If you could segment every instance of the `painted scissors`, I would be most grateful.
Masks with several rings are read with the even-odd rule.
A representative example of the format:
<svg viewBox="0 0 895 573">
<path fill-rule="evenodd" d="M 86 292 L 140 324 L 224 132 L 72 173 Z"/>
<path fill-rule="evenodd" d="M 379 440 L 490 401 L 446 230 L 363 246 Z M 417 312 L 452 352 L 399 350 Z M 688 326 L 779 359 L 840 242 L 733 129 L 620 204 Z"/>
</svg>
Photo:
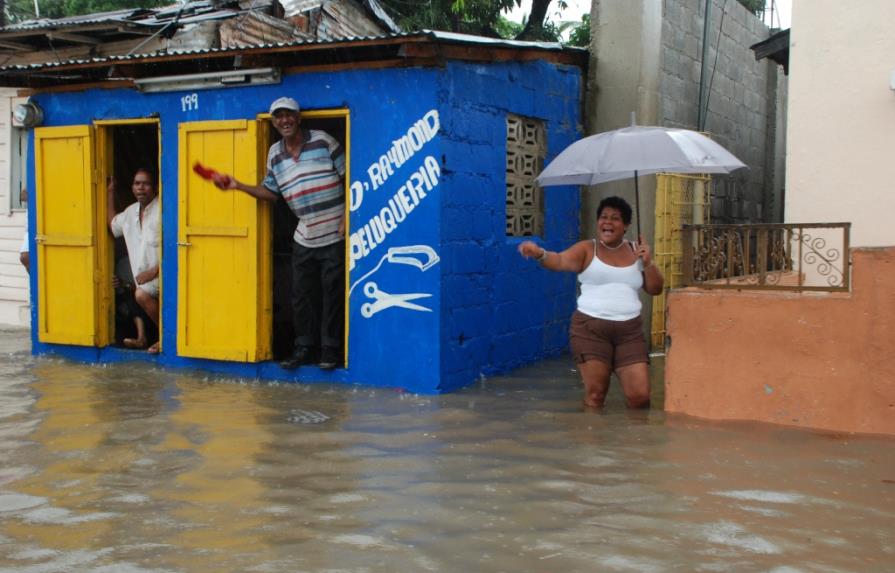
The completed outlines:
<svg viewBox="0 0 895 573">
<path fill-rule="evenodd" d="M 409 301 L 432 296 L 431 294 L 423 293 L 392 294 L 381 291 L 375 283 L 371 281 L 366 283 L 363 288 L 365 295 L 374 301 L 361 304 L 361 313 L 365 318 L 369 318 L 381 311 L 393 307 L 398 307 L 416 311 L 431 312 L 429 308 L 410 302 Z"/>
</svg>

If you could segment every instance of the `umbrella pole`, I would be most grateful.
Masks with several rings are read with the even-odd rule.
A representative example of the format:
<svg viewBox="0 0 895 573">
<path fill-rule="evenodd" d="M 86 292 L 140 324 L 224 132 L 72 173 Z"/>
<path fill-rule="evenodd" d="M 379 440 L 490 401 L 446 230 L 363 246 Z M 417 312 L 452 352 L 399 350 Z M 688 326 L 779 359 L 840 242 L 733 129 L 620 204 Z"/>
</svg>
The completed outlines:
<svg viewBox="0 0 895 573">
<path fill-rule="evenodd" d="M 635 202 L 637 227 L 637 236 L 635 240 L 638 241 L 640 240 L 641 231 L 640 216 L 639 191 L 638 173 L 636 169 L 634 172 L 635 188 Z"/>
</svg>

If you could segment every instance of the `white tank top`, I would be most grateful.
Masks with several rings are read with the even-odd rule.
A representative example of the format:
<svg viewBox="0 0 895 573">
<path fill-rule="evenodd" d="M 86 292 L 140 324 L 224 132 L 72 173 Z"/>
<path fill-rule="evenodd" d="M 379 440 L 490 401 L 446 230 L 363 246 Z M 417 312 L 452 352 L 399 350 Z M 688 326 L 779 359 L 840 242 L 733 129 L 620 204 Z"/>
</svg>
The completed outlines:
<svg viewBox="0 0 895 573">
<path fill-rule="evenodd" d="M 630 320 L 640 315 L 642 305 L 639 295 L 639 290 L 643 284 L 643 262 L 638 258 L 634 264 L 623 267 L 615 267 L 602 262 L 597 255 L 596 239 L 594 245 L 594 256 L 591 262 L 578 276 L 580 290 L 577 305 L 579 311 L 591 317 L 617 321 Z"/>
</svg>

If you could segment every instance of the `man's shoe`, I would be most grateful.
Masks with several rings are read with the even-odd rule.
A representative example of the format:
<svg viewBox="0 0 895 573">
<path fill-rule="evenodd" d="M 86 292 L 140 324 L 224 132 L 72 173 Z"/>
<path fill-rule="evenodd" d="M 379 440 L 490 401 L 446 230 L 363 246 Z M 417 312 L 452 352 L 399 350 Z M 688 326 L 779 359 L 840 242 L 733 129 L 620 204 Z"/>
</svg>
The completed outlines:
<svg viewBox="0 0 895 573">
<path fill-rule="evenodd" d="M 293 353 L 291 357 L 279 363 L 282 368 L 291 370 L 303 365 L 315 364 L 315 353 L 313 349 L 309 347 L 298 347 Z"/>
<path fill-rule="evenodd" d="M 323 347 L 320 361 L 318 365 L 320 369 L 329 370 L 339 367 L 342 363 L 342 356 L 338 349 L 333 347 Z"/>
</svg>

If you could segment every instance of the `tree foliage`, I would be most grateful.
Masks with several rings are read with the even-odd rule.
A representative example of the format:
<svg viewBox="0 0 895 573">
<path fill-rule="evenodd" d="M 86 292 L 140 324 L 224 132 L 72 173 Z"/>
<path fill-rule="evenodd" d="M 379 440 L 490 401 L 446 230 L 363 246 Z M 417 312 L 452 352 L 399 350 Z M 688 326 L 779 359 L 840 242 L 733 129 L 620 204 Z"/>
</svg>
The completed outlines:
<svg viewBox="0 0 895 573">
<path fill-rule="evenodd" d="M 410 30 L 433 29 L 480 35 L 490 37 L 558 41 L 558 30 L 547 18 L 548 10 L 552 0 L 533 0 L 531 15 L 522 25 L 508 21 L 503 15 L 521 4 L 521 0 L 380 0 L 403 29 Z M 565 0 L 557 0 L 557 6 L 565 7 Z"/>
<path fill-rule="evenodd" d="M 549 9 L 553 0 L 533 0 L 531 12 L 526 21 L 520 24 L 507 20 L 503 15 L 521 4 L 521 0 L 380 0 L 404 30 L 419 30 L 423 29 L 444 30 L 510 39 L 556 41 L 570 28 L 568 44 L 584 47 L 589 46 L 590 34 L 589 15 L 585 14 L 580 22 L 572 24 L 566 23 L 558 26 L 549 19 Z M 151 8 L 171 4 L 173 0 L 38 0 L 41 18 L 57 18 L 132 8 Z M 14 23 L 35 18 L 34 0 L 8 0 L 0 3 L 1 8 L 4 4 L 8 23 Z M 764 14 L 767 0 L 737 0 L 749 11 L 760 18 Z M 556 0 L 557 13 L 566 8 L 566 0 Z"/>
<path fill-rule="evenodd" d="M 766 0 L 738 0 L 740 4 L 741 4 L 754 15 L 758 17 L 762 17 L 764 13 L 766 5 Z"/>
<path fill-rule="evenodd" d="M 567 44 L 583 47 L 588 47 L 590 40 L 590 16 L 586 13 L 580 22 L 555 25 L 548 16 L 552 0 L 533 0 L 531 12 L 528 19 L 520 25 L 506 20 L 502 15 L 521 4 L 521 0 L 380 0 L 404 30 L 435 29 L 510 39 L 557 41 L 570 29 Z M 737 0 L 758 18 L 763 15 L 767 0 Z M 558 13 L 567 7 L 566 0 L 557 0 L 554 7 Z"/>
<path fill-rule="evenodd" d="M 562 28 L 561 32 L 565 32 L 567 28 L 571 29 L 568 36 L 567 44 L 578 47 L 589 48 L 590 40 L 590 14 L 584 14 L 581 21 L 570 23 Z"/>
</svg>

